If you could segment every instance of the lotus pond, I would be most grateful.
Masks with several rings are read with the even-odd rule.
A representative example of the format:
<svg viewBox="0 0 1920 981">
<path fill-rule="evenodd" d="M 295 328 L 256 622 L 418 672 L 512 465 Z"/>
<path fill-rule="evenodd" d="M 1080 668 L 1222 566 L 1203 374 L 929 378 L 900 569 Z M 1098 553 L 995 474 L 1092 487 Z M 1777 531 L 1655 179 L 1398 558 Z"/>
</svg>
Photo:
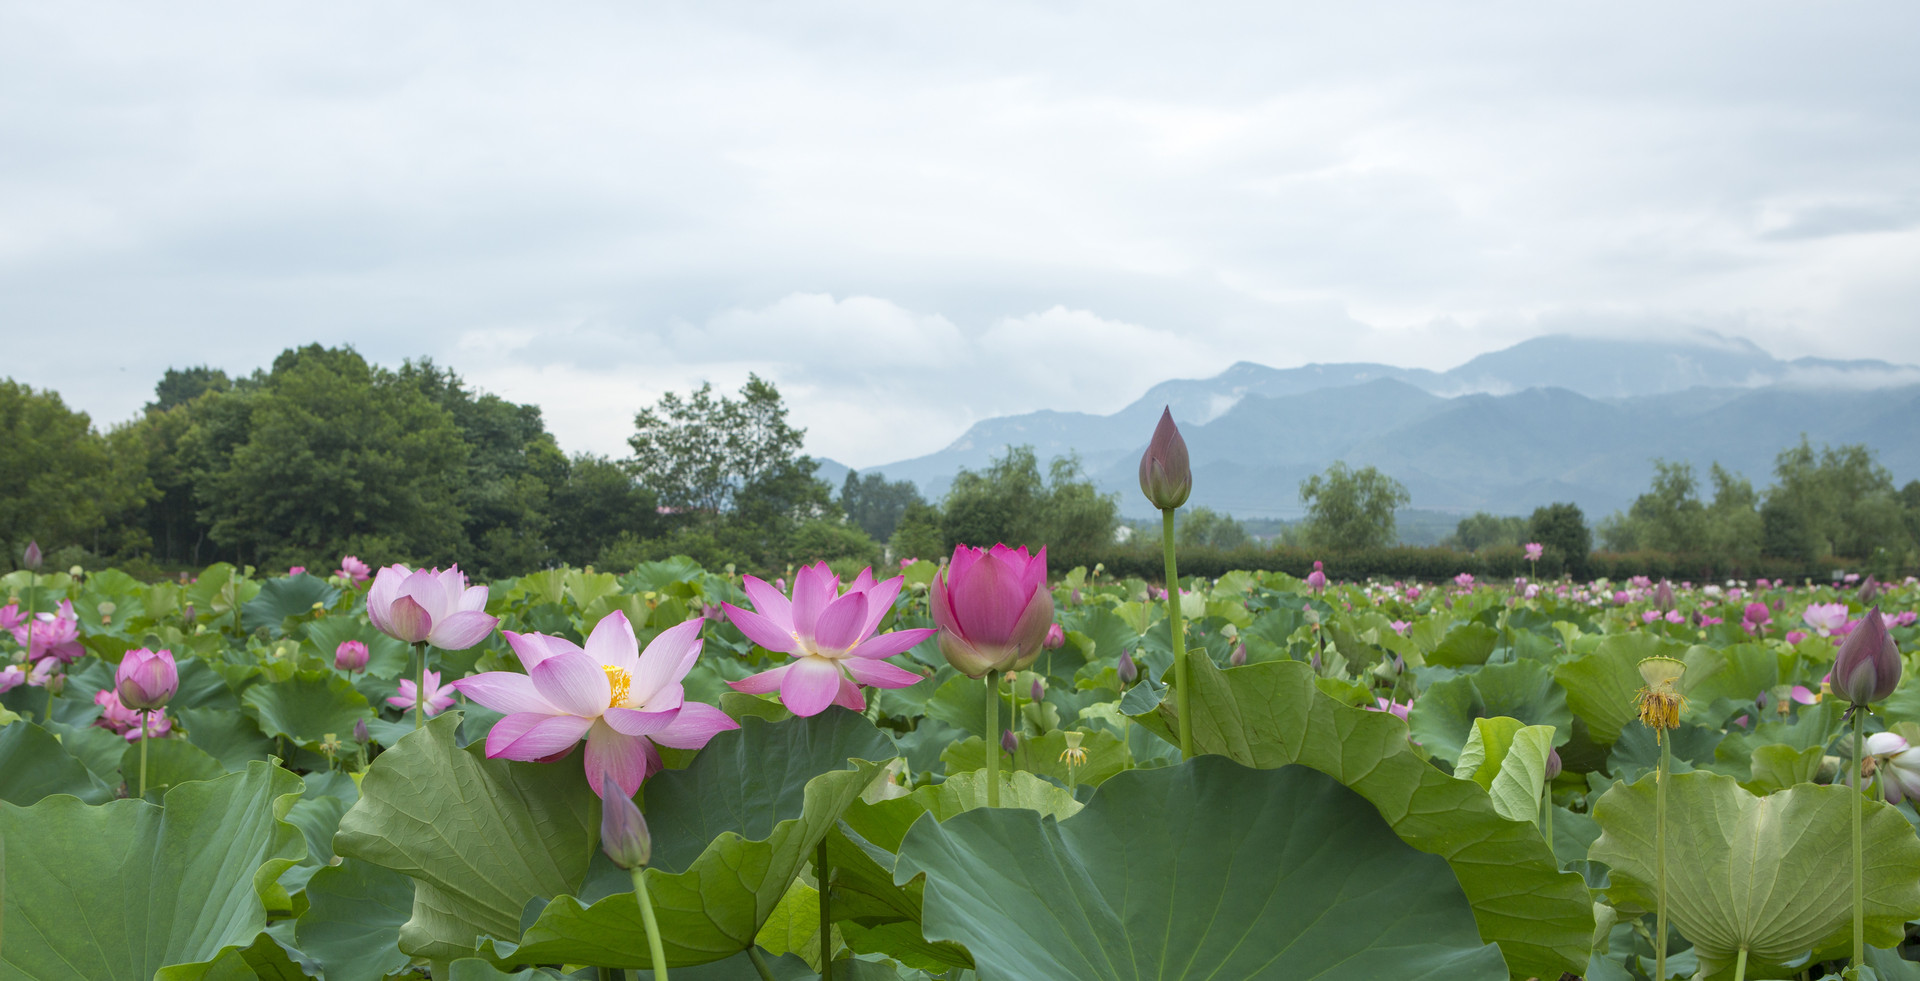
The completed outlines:
<svg viewBox="0 0 1920 981">
<path fill-rule="evenodd" d="M 652 978 L 656 955 L 672 978 L 982 979 L 1627 978 L 1920 978 L 1910 931 L 1920 916 L 1920 684 L 1909 656 L 1892 691 L 1853 713 L 1834 666 L 1846 642 L 1873 628 L 1912 652 L 1920 585 L 1847 583 L 1322 583 L 1262 572 L 1184 581 L 1171 603 L 1152 585 L 1079 568 L 1032 585 L 1034 557 L 963 550 L 950 563 L 913 562 L 886 579 L 817 566 L 766 582 L 674 559 L 622 573 L 558 569 L 475 588 L 404 568 L 273 575 L 217 564 L 182 582 L 143 583 L 115 570 L 7 575 L 0 671 L 0 979 Z M 1853 967 L 1856 847 L 1863 962 Z"/>
</svg>

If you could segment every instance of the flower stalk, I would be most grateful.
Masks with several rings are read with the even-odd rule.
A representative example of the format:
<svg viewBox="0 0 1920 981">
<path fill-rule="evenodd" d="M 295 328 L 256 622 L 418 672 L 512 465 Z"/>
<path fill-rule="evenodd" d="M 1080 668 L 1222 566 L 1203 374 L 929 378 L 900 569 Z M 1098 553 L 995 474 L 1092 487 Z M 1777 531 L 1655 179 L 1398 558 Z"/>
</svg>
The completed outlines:
<svg viewBox="0 0 1920 981">
<path fill-rule="evenodd" d="M 1171 643 L 1173 651 L 1178 719 L 1178 735 L 1182 758 L 1192 758 L 1192 724 L 1190 707 L 1191 693 L 1180 598 L 1180 587 L 1177 572 L 1175 542 L 1175 508 L 1163 509 L 1163 546 Z"/>
<path fill-rule="evenodd" d="M 1864 706 L 1856 706 L 1853 712 L 1853 776 L 1851 849 L 1852 853 L 1853 942 L 1852 963 L 1856 968 L 1864 964 L 1864 869 L 1862 824 L 1863 820 L 1863 726 Z"/>
<path fill-rule="evenodd" d="M 667 964 L 660 932 L 644 881 L 645 866 L 635 866 L 630 873 L 647 938 L 654 977 L 660 981 L 668 981 Z"/>
<path fill-rule="evenodd" d="M 415 644 L 417 667 L 417 684 L 414 708 L 414 727 L 417 731 L 424 723 L 424 707 L 427 700 L 426 674 L 427 670 L 428 646 L 424 640 Z"/>
<path fill-rule="evenodd" d="M 832 961 L 833 947 L 831 934 L 830 881 L 831 868 L 828 861 L 826 840 L 823 836 L 816 850 L 815 867 L 818 886 L 819 924 L 819 939 L 821 963 L 821 981 L 832 981 Z M 991 749 L 997 753 L 997 746 Z"/>
<path fill-rule="evenodd" d="M 1656 773 L 1656 838 L 1655 875 L 1657 882 L 1655 956 L 1657 978 L 1666 978 L 1667 928 L 1666 825 L 1667 791 L 1671 770 L 1671 744 L 1664 739 L 1665 732 L 1680 727 L 1680 713 L 1687 701 L 1677 687 L 1685 671 L 1685 663 L 1670 657 L 1654 656 L 1641 661 L 1637 667 L 1647 686 L 1638 692 L 1637 710 L 1640 721 L 1654 731 L 1662 752 Z"/>
<path fill-rule="evenodd" d="M 999 793 L 998 778 L 1000 748 L 998 734 L 998 686 L 1000 674 L 997 670 L 989 669 L 985 677 L 987 699 L 985 710 L 987 803 L 989 807 L 999 807 Z"/>
</svg>

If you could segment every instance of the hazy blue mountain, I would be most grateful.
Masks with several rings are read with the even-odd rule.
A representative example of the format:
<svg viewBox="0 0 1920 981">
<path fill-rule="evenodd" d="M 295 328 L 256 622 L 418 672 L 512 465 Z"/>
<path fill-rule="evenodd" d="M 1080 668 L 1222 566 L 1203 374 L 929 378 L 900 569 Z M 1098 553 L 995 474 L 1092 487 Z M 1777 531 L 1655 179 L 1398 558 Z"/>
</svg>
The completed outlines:
<svg viewBox="0 0 1920 981">
<path fill-rule="evenodd" d="M 1043 460 L 1076 451 L 1102 489 L 1120 492 L 1123 514 L 1145 516 L 1149 510 L 1137 490 L 1136 463 L 1163 405 L 1171 407 L 1189 445 L 1195 472 L 1194 503 L 1246 517 L 1293 517 L 1301 513 L 1297 485 L 1337 460 L 1378 467 L 1407 485 L 1417 509 L 1522 513 L 1552 501 L 1573 500 L 1595 518 L 1626 505 L 1649 484 L 1652 457 L 1694 462 L 1701 474 L 1716 460 L 1765 487 L 1778 451 L 1805 435 L 1818 443 L 1866 442 L 1901 481 L 1920 476 L 1920 369 L 1877 361 L 1779 360 L 1746 342 L 1706 335 L 1667 341 L 1628 341 L 1555 336 L 1532 339 L 1441 373 L 1371 364 L 1312 365 L 1280 370 L 1242 361 L 1214 378 L 1164 381 L 1112 416 L 1049 411 L 983 420 L 941 452 L 876 468 L 893 479 L 912 479 L 937 500 L 959 468 L 982 468 L 1009 445 L 1032 444 Z"/>
</svg>

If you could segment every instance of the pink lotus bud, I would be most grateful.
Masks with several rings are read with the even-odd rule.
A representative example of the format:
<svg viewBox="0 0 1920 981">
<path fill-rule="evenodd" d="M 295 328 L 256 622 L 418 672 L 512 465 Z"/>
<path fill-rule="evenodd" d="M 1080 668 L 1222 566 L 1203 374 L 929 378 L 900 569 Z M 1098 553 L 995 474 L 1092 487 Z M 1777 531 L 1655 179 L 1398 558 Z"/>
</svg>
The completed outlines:
<svg viewBox="0 0 1920 981">
<path fill-rule="evenodd" d="M 185 605 L 182 611 L 182 616 L 183 622 L 190 627 L 195 621 L 197 617 L 197 611 L 191 603 Z"/>
<path fill-rule="evenodd" d="M 179 683 L 177 667 L 173 656 L 169 650 L 154 651 L 144 648 L 127 651 L 116 670 L 116 689 L 120 702 L 128 708 L 143 711 L 161 708 L 177 693 Z"/>
<path fill-rule="evenodd" d="M 988 671 L 1012 671 L 1027 667 L 1037 658 L 1054 617 L 1054 605 L 1046 577 L 1046 548 L 1031 557 L 1024 546 L 1016 550 L 999 543 L 990 550 L 958 545 L 948 566 L 935 575 L 931 589 L 930 602 L 942 652 L 954 667 L 971 678 L 983 677 Z"/>
<path fill-rule="evenodd" d="M 1014 754 L 1017 750 L 1018 743 L 1013 731 L 1003 731 L 1001 735 L 1000 743 L 1003 750 L 1010 755 Z"/>
<path fill-rule="evenodd" d="M 1556 749 L 1551 749 L 1545 765 L 1544 780 L 1550 783 L 1562 773 L 1563 764 L 1561 758 Z"/>
<path fill-rule="evenodd" d="M 1315 593 L 1320 593 L 1327 587 L 1328 581 L 1323 569 L 1323 561 L 1315 560 L 1313 564 L 1313 569 L 1308 575 L 1305 580 L 1310 590 Z"/>
<path fill-rule="evenodd" d="M 1073 588 L 1070 594 L 1070 601 L 1071 605 L 1076 606 L 1082 605 L 1082 597 L 1079 588 Z"/>
<path fill-rule="evenodd" d="M 371 736 L 365 719 L 357 719 L 352 731 L 354 742 L 365 745 L 371 742 Z"/>
<path fill-rule="evenodd" d="M 1045 688 L 1037 673 L 1033 679 L 1030 691 L 1031 700 L 1036 703 L 1043 701 L 1045 696 Z"/>
<path fill-rule="evenodd" d="M 1229 658 L 1230 665 L 1235 667 L 1244 666 L 1247 662 L 1247 651 L 1244 642 L 1236 645 Z"/>
<path fill-rule="evenodd" d="M 1139 465 L 1139 479 L 1142 492 L 1154 506 L 1162 510 L 1176 509 L 1185 503 L 1191 493 L 1192 479 L 1188 450 L 1171 416 L 1170 407 L 1165 409 Z"/>
<path fill-rule="evenodd" d="M 1896 645 L 1888 632 L 1882 615 L 1876 606 L 1849 634 L 1836 653 L 1832 675 L 1832 688 L 1837 695 L 1856 705 L 1866 705 L 1883 700 L 1893 693 L 1900 680 L 1902 665 Z"/>
<path fill-rule="evenodd" d="M 651 852 L 651 838 L 643 816 L 633 800 L 620 790 L 618 780 L 609 772 L 602 780 L 602 787 L 609 791 L 603 799 L 603 812 L 600 830 L 601 846 L 606 855 L 620 868 L 629 870 L 649 864 Z"/>
<path fill-rule="evenodd" d="M 1865 606 L 1871 606 L 1878 600 L 1886 589 L 1870 574 L 1858 589 L 1857 598 L 1860 603 Z"/>
<path fill-rule="evenodd" d="M 342 557 L 340 567 L 335 574 L 356 584 L 367 580 L 371 576 L 371 571 L 368 565 L 357 557 L 352 555 Z"/>
<path fill-rule="evenodd" d="M 1655 589 L 1653 598 L 1655 606 L 1663 612 L 1674 610 L 1676 603 L 1674 592 L 1669 581 L 1664 578 Z"/>
<path fill-rule="evenodd" d="M 291 577 L 305 574 L 307 568 L 303 566 L 293 566 L 289 568 L 288 577 Z"/>
<path fill-rule="evenodd" d="M 36 540 L 29 542 L 23 554 L 22 566 L 29 571 L 38 571 L 43 563 L 43 556 L 42 551 Z"/>
<path fill-rule="evenodd" d="M 1063 627 L 1059 623 L 1050 624 L 1043 643 L 1044 649 L 1051 650 L 1057 649 L 1064 645 L 1066 639 Z"/>
<path fill-rule="evenodd" d="M 1128 652 L 1123 651 L 1118 661 L 1117 672 L 1118 678 L 1123 685 L 1130 685 L 1138 676 L 1138 667 Z"/>
<path fill-rule="evenodd" d="M 358 640 L 346 640 L 337 645 L 334 663 L 336 668 L 343 671 L 352 672 L 364 670 L 369 662 L 369 651 L 366 645 Z"/>
</svg>

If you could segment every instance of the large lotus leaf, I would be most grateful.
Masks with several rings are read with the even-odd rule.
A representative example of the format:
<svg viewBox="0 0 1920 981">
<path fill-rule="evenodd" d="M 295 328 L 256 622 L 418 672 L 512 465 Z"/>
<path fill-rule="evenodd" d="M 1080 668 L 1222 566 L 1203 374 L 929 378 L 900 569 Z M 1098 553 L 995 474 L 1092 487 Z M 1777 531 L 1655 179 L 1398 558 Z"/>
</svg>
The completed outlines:
<svg viewBox="0 0 1920 981">
<path fill-rule="evenodd" d="M 400 932 L 400 950 L 440 961 L 475 951 L 481 937 L 517 937 L 521 912 L 530 900 L 566 894 L 579 886 L 595 848 L 599 808 L 576 756 L 553 763 L 520 763 L 483 758 L 479 742 L 464 750 L 454 744 L 461 713 L 445 712 L 377 757 L 361 782 L 360 798 L 341 820 L 334 844 L 336 853 L 400 872 L 415 880 L 413 913 Z"/>
<path fill-rule="evenodd" d="M 1742 644 L 1725 648 L 1696 645 L 1688 649 L 1683 659 L 1686 665 L 1684 680 L 1688 701 L 1683 714 L 1684 721 L 1717 726 L 1743 708 L 1750 713 L 1756 696 L 1773 688 L 1778 683 L 1779 657 L 1761 644 Z"/>
<path fill-rule="evenodd" d="M 242 626 L 249 633 L 264 627 L 274 636 L 282 636 L 285 618 L 312 614 L 317 603 L 323 609 L 332 607 L 339 597 L 339 592 L 322 578 L 310 575 L 297 575 L 263 582 L 256 596 L 242 604 Z"/>
<path fill-rule="evenodd" d="M 359 640 L 369 648 L 369 658 L 365 673 L 373 677 L 392 679 L 411 669 L 413 653 L 410 645 L 385 634 L 360 617 L 339 615 L 320 618 L 307 626 L 307 638 L 324 662 L 331 664 L 340 644 L 348 640 Z"/>
<path fill-rule="evenodd" d="M 1667 895 L 1670 921 L 1693 943 L 1706 975 L 1729 965 L 1743 947 L 1757 963 L 1779 965 L 1843 939 L 1850 942 L 1852 925 L 1851 802 L 1845 787 L 1802 785 L 1761 798 L 1746 792 L 1730 777 L 1699 771 L 1671 775 L 1667 804 Z M 1864 817 L 1866 937 L 1871 944 L 1888 948 L 1902 942 L 1906 921 L 1920 916 L 1920 840 L 1895 808 L 1868 801 Z M 1603 832 L 1590 851 L 1591 859 L 1611 866 L 1610 900 L 1628 911 L 1654 908 L 1656 841 L 1656 781 L 1651 775 L 1631 784 L 1615 784 L 1595 805 L 1594 815 Z"/>
<path fill-rule="evenodd" d="M 309 907 L 298 919 L 297 934 L 300 949 L 324 966 L 327 981 L 378 981 L 406 966 L 411 959 L 397 948 L 401 927 L 410 919 L 414 898 L 413 881 L 398 872 L 362 861 L 350 859 L 318 870 L 305 886 Z"/>
<path fill-rule="evenodd" d="M 146 798 L 157 802 L 175 787 L 193 781 L 213 780 L 228 772 L 218 761 L 185 739 L 175 738 L 147 739 Z M 140 787 L 142 747 L 140 741 L 128 742 L 121 760 L 120 768 L 130 796 Z"/>
<path fill-rule="evenodd" d="M 366 697 L 354 689 L 345 677 L 331 672 L 300 672 L 286 681 L 256 684 L 248 689 L 242 699 L 248 713 L 268 736 L 283 736 L 310 750 L 316 750 L 329 732 L 342 742 L 350 741 L 355 722 L 372 719 L 375 715 Z"/>
<path fill-rule="evenodd" d="M 1482 943 L 1458 884 L 1442 859 L 1418 853 L 1395 838 L 1372 805 L 1328 776 L 1304 767 L 1255 771 L 1220 757 L 1199 757 L 1174 767 L 1127 772 L 1103 784 L 1083 811 L 1063 822 L 1022 810 L 975 809 L 941 822 L 924 818 L 907 834 L 895 873 L 897 882 L 926 874 L 924 932 L 968 947 L 986 981 L 1081 979 L 1185 978 L 1504 979 L 1508 973 L 1497 946 Z"/>
<path fill-rule="evenodd" d="M 1073 776 L 1078 785 L 1094 786 L 1131 766 L 1133 760 L 1125 744 L 1112 733 L 1102 729 L 1083 733 L 1082 748 L 1087 754 L 1087 764 L 1075 766 Z M 1068 765 L 1060 758 L 1067 745 L 1064 730 L 1054 730 L 1041 736 L 1024 739 L 1021 748 L 1023 772 L 1030 771 L 1066 784 L 1069 776 Z M 986 744 L 976 736 L 950 743 L 940 756 L 946 775 L 953 776 L 966 772 L 984 769 Z M 1003 751 L 1002 770 L 1011 770 L 1011 762 Z"/>
<path fill-rule="evenodd" d="M 62 747 L 58 739 L 40 726 L 26 721 L 19 721 L 0 727 L 0 800 L 25 807 L 53 794 L 71 794 L 92 803 L 100 803 L 113 797 L 113 791 Z"/>
<path fill-rule="evenodd" d="M 1504 717 L 1475 720 L 1474 729 L 1455 769 L 1455 776 L 1472 779 L 1487 790 L 1497 812 L 1508 819 L 1537 823 L 1545 780 L 1546 765 L 1552 750 L 1553 728 L 1548 726 L 1524 726 L 1516 720 Z"/>
<path fill-rule="evenodd" d="M 244 769 L 249 762 L 266 758 L 275 748 L 272 740 L 263 735 L 253 720 L 240 711 L 208 708 L 180 710 L 177 715 L 186 739 L 216 759 L 229 771 Z M 350 738 L 350 734 L 343 733 L 341 738 Z"/>
<path fill-rule="evenodd" d="M 1492 653 L 1499 639 L 1499 632 L 1483 623 L 1467 622 L 1456 626 L 1446 634 L 1425 658 L 1427 663 L 1439 666 L 1454 667 L 1484 664 Z"/>
<path fill-rule="evenodd" d="M 742 728 L 717 734 L 685 770 L 660 772 L 644 786 L 645 814 L 655 837 L 647 882 L 670 966 L 703 964 L 745 951 L 834 824 L 894 752 L 890 741 L 860 715 L 833 707 L 820 715 L 772 723 L 751 716 L 742 720 Z M 630 967 L 648 966 L 647 942 L 634 894 L 625 890 L 584 907 L 571 895 L 558 896 L 526 931 L 518 949 L 498 944 L 496 957 L 514 964 L 567 962 Z"/>
<path fill-rule="evenodd" d="M 1475 718 L 1506 716 L 1531 724 L 1551 726 L 1556 730 L 1556 743 L 1570 740 L 1572 716 L 1566 704 L 1566 695 L 1555 682 L 1551 668 L 1537 661 L 1519 661 L 1486 666 L 1475 672 L 1432 684 L 1416 702 L 1408 717 L 1413 738 L 1435 756 L 1457 760 L 1471 732 Z"/>
<path fill-rule="evenodd" d="M 1566 693 L 1567 703 L 1573 713 L 1585 721 L 1595 743 L 1609 744 L 1617 740 L 1622 729 L 1636 715 L 1635 696 L 1645 683 L 1638 671 L 1639 662 L 1654 655 L 1678 657 L 1685 651 L 1682 644 L 1647 633 L 1635 632 L 1606 636 L 1593 652 L 1564 663 L 1554 669 L 1555 677 Z"/>
<path fill-rule="evenodd" d="M 90 981 L 179 981 L 201 978 L 221 953 L 251 944 L 268 923 L 261 893 L 305 853 L 299 831 L 280 819 L 301 792 L 301 782 L 290 773 L 262 762 L 215 780 L 184 784 L 168 794 L 163 806 L 130 799 L 94 806 L 67 796 L 52 796 L 26 809 L 0 802 L 0 840 L 4 840 L 4 948 L 0 948 L 0 979 L 46 981 L 86 978 Z"/>
<path fill-rule="evenodd" d="M 1593 922 L 1589 893 L 1578 874 L 1562 873 L 1536 827 L 1500 816 L 1486 791 L 1472 781 L 1451 777 L 1424 761 L 1407 743 L 1407 728 L 1392 715 L 1344 706 L 1317 691 L 1311 669 L 1302 662 L 1269 662 L 1221 671 L 1202 658 L 1191 662 L 1194 743 L 1199 752 L 1222 754 L 1240 763 L 1269 769 L 1297 762 L 1328 773 L 1371 801 L 1400 837 L 1415 848 L 1447 858 L 1473 906 L 1482 937 L 1499 944 L 1517 978 L 1582 971 L 1589 952 Z M 1176 722 L 1174 698 L 1140 721 L 1167 736 Z"/>
</svg>

